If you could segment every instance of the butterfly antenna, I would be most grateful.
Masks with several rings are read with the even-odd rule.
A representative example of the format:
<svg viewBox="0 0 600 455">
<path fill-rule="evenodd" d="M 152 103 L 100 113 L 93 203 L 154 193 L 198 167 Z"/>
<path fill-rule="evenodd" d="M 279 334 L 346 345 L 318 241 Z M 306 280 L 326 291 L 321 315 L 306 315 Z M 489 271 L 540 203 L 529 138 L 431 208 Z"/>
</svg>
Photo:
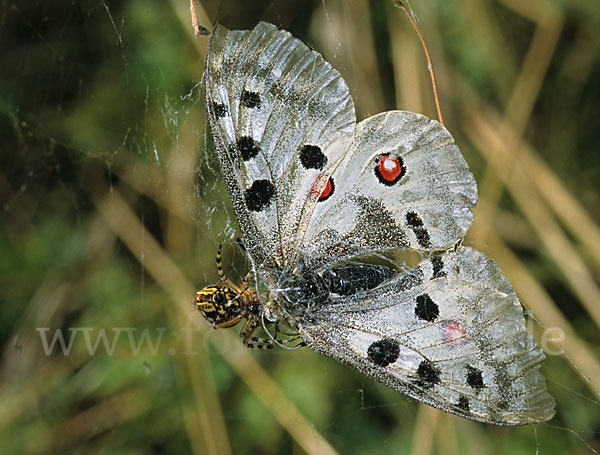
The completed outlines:
<svg viewBox="0 0 600 455">
<path fill-rule="evenodd" d="M 404 13 L 416 32 L 419 38 L 427 60 L 433 91 L 438 118 L 440 124 L 444 125 L 444 123 L 440 105 L 435 75 L 433 65 L 427 45 L 421 32 L 411 13 L 401 0 L 393 0 L 396 4 Z"/>
<path fill-rule="evenodd" d="M 277 341 L 275 335 L 274 337 L 268 329 L 267 330 L 267 325 L 265 321 L 265 316 L 264 312 L 261 312 L 261 324 L 263 329 L 268 336 L 273 342 L 281 347 L 284 347 Z"/>
<path fill-rule="evenodd" d="M 264 312 L 261 316 L 261 322 L 263 329 L 267 334 L 272 341 L 280 347 L 284 349 L 291 350 L 297 349 L 304 346 L 302 343 L 292 346 L 287 345 L 285 339 L 283 342 L 277 339 L 277 332 L 278 334 L 277 328 L 274 336 L 268 329 L 265 321 L 265 317 Z"/>
<path fill-rule="evenodd" d="M 238 246 L 244 253 L 248 251 L 247 250 L 241 238 L 238 235 L 235 240 Z"/>
</svg>

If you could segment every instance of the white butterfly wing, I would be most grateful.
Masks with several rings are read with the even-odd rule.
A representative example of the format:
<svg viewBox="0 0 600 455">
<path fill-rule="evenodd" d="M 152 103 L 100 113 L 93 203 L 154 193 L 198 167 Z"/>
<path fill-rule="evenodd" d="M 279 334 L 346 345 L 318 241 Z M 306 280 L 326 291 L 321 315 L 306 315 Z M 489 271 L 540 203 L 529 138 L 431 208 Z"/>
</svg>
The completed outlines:
<svg viewBox="0 0 600 455">
<path fill-rule="evenodd" d="M 304 213 L 311 211 L 323 186 L 319 176 L 329 174 L 348 147 L 355 125 L 354 106 L 345 83 L 339 74 L 323 58 L 289 33 L 261 21 L 252 31 L 231 31 L 220 25 L 216 26 L 209 45 L 205 75 L 206 98 L 210 124 L 220 164 L 240 226 L 246 246 L 254 259 L 268 268 L 283 265 L 288 257 Z"/>
<path fill-rule="evenodd" d="M 306 45 L 270 24 L 260 23 L 251 31 L 230 31 L 217 24 L 209 45 L 205 76 L 206 99 L 212 133 L 219 161 L 248 252 L 271 285 L 293 276 L 290 272 L 323 271 L 346 258 L 388 249 L 445 250 L 460 240 L 471 224 L 477 197 L 476 183 L 449 132 L 437 122 L 415 113 L 394 111 L 376 115 L 355 125 L 354 107 L 347 88 L 339 73 Z M 278 308 L 282 313 L 299 315 L 292 323 L 312 349 L 350 365 L 390 387 L 446 411 L 484 422 L 513 425 L 545 421 L 553 415 L 554 401 L 548 394 L 538 368 L 544 356 L 524 327 L 522 310 L 512 287 L 497 266 L 476 250 L 461 248 L 455 252 L 426 259 L 413 271 L 400 275 L 374 289 L 348 296 L 333 296 L 331 303 L 310 306 L 309 314 L 302 315 L 297 308 Z"/>
<path fill-rule="evenodd" d="M 470 248 L 461 248 L 457 252 L 425 260 L 412 273 L 401 275 L 373 290 L 351 296 L 334 299 L 334 303 L 317 308 L 300 328 L 300 334 L 312 349 L 353 367 L 385 385 L 442 410 L 479 421 L 504 425 L 516 425 L 547 421 L 554 413 L 554 400 L 546 391 L 544 379 L 538 370 L 545 355 L 526 331 L 521 306 L 510 284 L 496 265 L 481 253 Z"/>
<path fill-rule="evenodd" d="M 437 122 L 417 113 L 398 111 L 390 111 L 370 117 L 357 125 L 349 151 L 331 176 L 336 191 L 330 199 L 319 201 L 312 215 L 301 250 L 308 265 L 332 264 L 349 257 L 383 249 L 398 248 L 430 251 L 447 249 L 463 237 L 472 223 L 473 216 L 471 209 L 477 203 L 477 187 L 469 168 L 449 132 Z"/>
</svg>

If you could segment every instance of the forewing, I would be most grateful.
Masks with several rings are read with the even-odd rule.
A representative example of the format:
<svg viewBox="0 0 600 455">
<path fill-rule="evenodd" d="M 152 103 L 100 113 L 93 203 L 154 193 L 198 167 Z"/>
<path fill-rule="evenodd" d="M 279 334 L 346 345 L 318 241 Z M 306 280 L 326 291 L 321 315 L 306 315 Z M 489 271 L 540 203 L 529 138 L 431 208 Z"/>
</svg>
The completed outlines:
<svg viewBox="0 0 600 455">
<path fill-rule="evenodd" d="M 510 284 L 498 267 L 481 253 L 469 248 L 461 248 L 457 252 L 423 261 L 412 273 L 400 275 L 376 289 L 350 297 L 340 298 L 333 304 L 323 306 L 310 316 L 311 324 L 304 324 L 300 332 L 306 343 L 316 351 L 349 365 L 387 386 L 442 410 L 482 422 L 504 425 L 517 425 L 546 421 L 554 415 L 554 400 L 546 391 L 545 382 L 538 369 L 545 356 L 526 331 L 521 306 Z"/>
<path fill-rule="evenodd" d="M 469 168 L 449 132 L 436 121 L 416 113 L 400 111 L 390 111 L 370 117 L 357 125 L 349 151 L 331 176 L 335 189 L 333 196 L 318 203 L 313 213 L 301 250 L 307 265 L 332 264 L 349 257 L 374 251 L 397 248 L 427 251 L 447 249 L 463 237 L 471 224 L 473 217 L 471 209 L 477 203 L 477 187 Z"/>
<path fill-rule="evenodd" d="M 321 177 L 332 171 L 350 142 L 355 124 L 354 108 L 346 85 L 340 75 L 319 55 L 289 33 L 261 21 L 252 31 L 231 31 L 220 25 L 215 27 L 208 49 L 205 77 L 206 101 L 213 138 L 221 167 L 247 249 L 255 261 L 272 267 L 284 265 L 295 240 L 302 214 L 311 211 L 323 186 Z"/>
</svg>

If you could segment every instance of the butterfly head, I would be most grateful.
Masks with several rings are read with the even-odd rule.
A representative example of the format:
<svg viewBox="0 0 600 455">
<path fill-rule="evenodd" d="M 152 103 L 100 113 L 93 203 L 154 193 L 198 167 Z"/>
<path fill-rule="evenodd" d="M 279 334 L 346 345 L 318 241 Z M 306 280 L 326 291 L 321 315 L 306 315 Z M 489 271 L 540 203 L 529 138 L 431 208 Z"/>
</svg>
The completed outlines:
<svg viewBox="0 0 600 455">
<path fill-rule="evenodd" d="M 197 308 L 207 320 L 216 328 L 229 327 L 238 323 L 244 316 L 247 310 L 241 295 L 229 287 L 221 285 L 215 285 L 203 288 L 196 293 L 194 302 Z"/>
</svg>

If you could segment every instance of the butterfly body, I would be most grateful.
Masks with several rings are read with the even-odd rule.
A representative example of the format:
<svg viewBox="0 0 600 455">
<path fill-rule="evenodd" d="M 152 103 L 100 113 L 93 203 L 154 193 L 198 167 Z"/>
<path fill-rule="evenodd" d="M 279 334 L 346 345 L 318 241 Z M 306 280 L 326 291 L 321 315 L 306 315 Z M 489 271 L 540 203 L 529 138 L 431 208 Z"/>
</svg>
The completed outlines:
<svg viewBox="0 0 600 455">
<path fill-rule="evenodd" d="M 302 345 L 348 365 L 400 392 L 450 413 L 487 423 L 514 425 L 545 421 L 554 414 L 554 400 L 546 391 L 539 367 L 545 356 L 525 329 L 522 308 L 513 288 L 496 264 L 472 248 L 462 246 L 462 240 L 471 223 L 477 198 L 477 185 L 450 133 L 437 122 L 419 114 L 402 111 L 383 112 L 356 123 L 352 99 L 343 78 L 321 56 L 288 33 L 261 22 L 252 30 L 229 30 L 217 24 L 209 46 L 205 76 L 207 107 L 215 149 L 252 267 L 257 288 L 269 290 L 261 294 L 249 287 L 249 277 L 236 286 L 225 278 L 217 261 L 222 281 L 230 284 L 230 302 L 223 304 L 221 328 L 247 319 L 241 334 L 246 344 L 259 343 L 251 334 L 260 325 L 275 323 L 276 331 L 291 330 Z M 413 268 L 388 259 L 402 251 L 416 251 L 423 260 Z M 211 291 L 200 290 L 200 302 L 215 303 Z M 368 262 L 372 258 L 388 258 L 383 265 Z M 273 346 L 274 340 L 260 340 L 260 345 Z"/>
</svg>

